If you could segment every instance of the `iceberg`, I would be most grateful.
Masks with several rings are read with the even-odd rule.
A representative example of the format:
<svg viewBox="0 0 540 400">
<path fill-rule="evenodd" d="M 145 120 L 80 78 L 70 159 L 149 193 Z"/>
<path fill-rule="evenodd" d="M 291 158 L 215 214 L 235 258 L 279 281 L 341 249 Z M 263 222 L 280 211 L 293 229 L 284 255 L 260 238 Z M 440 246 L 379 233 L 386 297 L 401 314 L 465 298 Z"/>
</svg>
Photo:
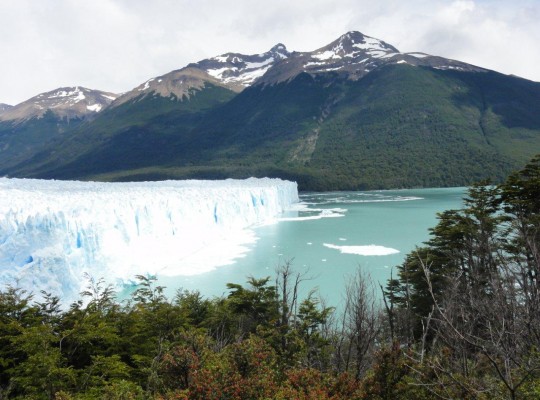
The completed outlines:
<svg viewBox="0 0 540 400">
<path fill-rule="evenodd" d="M 323 243 L 323 246 L 328 248 L 333 249 L 339 250 L 342 254 L 353 254 L 365 256 L 383 256 L 401 253 L 399 250 L 378 245 L 373 245 L 345 246 L 334 245 L 334 244 Z M 347 240 L 341 238 L 339 240 Z"/>
<path fill-rule="evenodd" d="M 74 300 L 87 284 L 85 273 L 96 279 L 104 278 L 106 282 L 115 285 L 133 284 L 136 275 L 163 275 L 172 276 L 202 274 L 220 266 L 231 264 L 249 250 L 249 245 L 257 240 L 252 228 L 257 225 L 276 222 L 280 214 L 299 201 L 296 183 L 270 178 L 239 180 L 207 181 L 194 180 L 178 181 L 109 183 L 0 178 L 0 288 L 10 284 L 38 294 L 43 290 L 59 296 L 64 302 Z"/>
</svg>

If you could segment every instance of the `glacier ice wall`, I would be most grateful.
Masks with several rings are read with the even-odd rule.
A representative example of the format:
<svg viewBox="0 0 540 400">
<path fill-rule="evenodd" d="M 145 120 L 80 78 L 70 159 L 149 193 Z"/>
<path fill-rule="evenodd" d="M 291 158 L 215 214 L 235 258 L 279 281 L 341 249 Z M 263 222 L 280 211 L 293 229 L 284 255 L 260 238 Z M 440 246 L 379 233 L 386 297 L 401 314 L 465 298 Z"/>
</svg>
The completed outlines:
<svg viewBox="0 0 540 400">
<path fill-rule="evenodd" d="M 280 213 L 298 201 L 297 183 L 267 178 L 259 179 L 212 181 L 175 181 L 128 183 L 104 183 L 0 178 L 0 288 L 7 284 L 17 285 L 35 293 L 44 290 L 60 295 L 64 301 L 72 301 L 86 285 L 84 273 L 88 273 L 96 279 L 103 277 L 108 283 L 119 284 L 131 283 L 137 274 L 184 275 L 204 273 L 218 266 L 229 264 L 248 250 L 246 245 L 257 240 L 251 226 L 275 221 Z"/>
</svg>

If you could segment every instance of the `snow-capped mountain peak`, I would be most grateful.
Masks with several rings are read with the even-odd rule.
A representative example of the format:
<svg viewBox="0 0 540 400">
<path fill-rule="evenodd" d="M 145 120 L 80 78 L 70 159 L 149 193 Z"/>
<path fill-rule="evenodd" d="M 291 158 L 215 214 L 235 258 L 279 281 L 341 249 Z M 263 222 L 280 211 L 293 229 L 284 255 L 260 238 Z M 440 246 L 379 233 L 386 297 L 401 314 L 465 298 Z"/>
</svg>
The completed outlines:
<svg viewBox="0 0 540 400">
<path fill-rule="evenodd" d="M 402 53 L 395 47 L 379 39 L 365 35 L 357 31 L 352 31 L 344 34 L 329 44 L 311 52 L 289 52 L 283 43 L 278 43 L 267 52 L 251 55 L 236 53 L 227 53 L 205 59 L 159 77 L 150 79 L 119 98 L 113 106 L 148 96 L 170 97 L 172 101 L 190 97 L 194 91 L 201 90 L 207 83 L 224 87 L 235 92 L 240 92 L 247 87 L 257 84 L 271 84 L 288 80 L 303 72 L 314 74 L 334 72 L 353 80 L 358 79 L 381 66 L 388 64 L 408 64 L 414 66 L 425 66 L 442 69 L 478 70 L 482 69 L 455 61 L 420 53 Z"/>
<path fill-rule="evenodd" d="M 396 48 L 378 39 L 366 36 L 359 32 L 350 32 L 343 35 L 335 41 L 324 47 L 310 53 L 311 58 L 319 61 L 353 59 L 360 57 L 367 58 L 374 58 L 389 57 L 400 52 Z"/>
<path fill-rule="evenodd" d="M 102 91 L 89 89 L 80 86 L 59 88 L 49 92 L 42 93 L 6 110 L 0 114 L 0 120 L 6 121 L 11 120 L 24 120 L 36 117 L 41 117 L 48 111 L 53 112 L 57 117 L 78 118 L 97 113 L 110 104 L 117 96 L 116 94 Z"/>
<path fill-rule="evenodd" d="M 63 99 L 58 104 L 65 104 L 65 102 L 69 102 L 76 103 L 85 99 L 84 91 L 85 93 L 86 89 L 82 88 L 82 89 L 77 86 L 73 88 L 68 88 L 56 89 L 58 91 L 47 93 L 46 99 Z M 38 99 L 44 97 L 44 93 L 40 95 L 38 95 Z"/>
<path fill-rule="evenodd" d="M 290 54 L 284 45 L 279 43 L 266 52 L 261 54 L 247 55 L 236 53 L 227 53 L 192 63 L 183 68 L 158 77 L 152 78 L 120 97 L 112 106 L 117 106 L 126 102 L 147 96 L 158 96 L 181 100 L 185 97 L 189 98 L 193 90 L 200 90 L 208 83 L 226 88 L 236 92 L 241 91 L 255 82 L 262 76 L 277 62 L 287 58 Z"/>
<path fill-rule="evenodd" d="M 264 53 L 252 55 L 244 55 L 236 53 L 228 53 L 198 62 L 190 65 L 201 69 L 235 91 L 239 91 L 246 87 L 250 86 L 278 61 L 287 58 L 290 54 L 284 45 L 280 43 Z"/>
<path fill-rule="evenodd" d="M 278 43 L 270 49 L 270 52 L 282 52 L 288 54 L 288 52 L 285 45 L 281 43 Z"/>
<path fill-rule="evenodd" d="M 262 78 L 256 84 L 271 84 L 288 80 L 303 72 L 311 74 L 316 74 L 333 72 L 354 80 L 361 78 L 370 72 L 386 64 L 408 64 L 414 66 L 424 66 L 442 69 L 472 70 L 479 71 L 483 69 L 440 57 L 436 57 L 423 53 L 402 53 L 395 47 L 379 39 L 365 35 L 355 30 L 342 35 L 337 39 L 329 44 L 312 52 L 290 53 L 289 57 L 277 65 Z"/>
</svg>

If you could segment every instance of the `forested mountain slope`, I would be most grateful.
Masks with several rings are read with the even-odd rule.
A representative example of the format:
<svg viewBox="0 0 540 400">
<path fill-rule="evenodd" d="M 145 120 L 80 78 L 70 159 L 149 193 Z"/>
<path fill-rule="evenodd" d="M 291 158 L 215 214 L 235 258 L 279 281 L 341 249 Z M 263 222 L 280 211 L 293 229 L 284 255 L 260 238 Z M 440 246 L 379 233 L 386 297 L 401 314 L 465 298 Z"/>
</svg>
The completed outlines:
<svg viewBox="0 0 540 400">
<path fill-rule="evenodd" d="M 540 84 L 456 61 L 419 53 L 401 53 L 385 42 L 353 32 L 320 49 L 308 53 L 287 52 L 282 44 L 261 55 L 247 56 L 231 53 L 201 62 L 149 81 L 118 99 L 93 120 L 82 124 L 16 165 L 0 165 L 0 173 L 23 177 L 74 179 L 129 180 L 274 176 L 297 180 L 302 190 L 367 189 L 466 185 L 483 178 L 500 181 L 540 150 Z"/>
</svg>

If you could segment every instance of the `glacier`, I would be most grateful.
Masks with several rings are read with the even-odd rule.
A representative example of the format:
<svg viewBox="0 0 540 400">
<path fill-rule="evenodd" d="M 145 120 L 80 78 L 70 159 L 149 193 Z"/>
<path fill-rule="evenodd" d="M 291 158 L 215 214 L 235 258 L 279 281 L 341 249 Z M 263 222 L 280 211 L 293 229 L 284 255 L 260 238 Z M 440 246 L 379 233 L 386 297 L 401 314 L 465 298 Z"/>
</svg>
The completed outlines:
<svg viewBox="0 0 540 400">
<path fill-rule="evenodd" d="M 85 273 L 96 279 L 102 278 L 117 287 L 134 283 L 136 275 L 159 275 L 172 276 L 200 274 L 230 263 L 250 250 L 249 245 L 257 240 L 253 226 L 277 222 L 280 214 L 299 202 L 297 183 L 269 178 L 239 180 L 207 181 L 194 180 L 176 181 L 113 183 L 0 178 L 0 289 L 8 285 L 17 286 L 39 295 L 42 290 L 59 296 L 64 303 L 75 300 L 87 284 Z"/>
</svg>

